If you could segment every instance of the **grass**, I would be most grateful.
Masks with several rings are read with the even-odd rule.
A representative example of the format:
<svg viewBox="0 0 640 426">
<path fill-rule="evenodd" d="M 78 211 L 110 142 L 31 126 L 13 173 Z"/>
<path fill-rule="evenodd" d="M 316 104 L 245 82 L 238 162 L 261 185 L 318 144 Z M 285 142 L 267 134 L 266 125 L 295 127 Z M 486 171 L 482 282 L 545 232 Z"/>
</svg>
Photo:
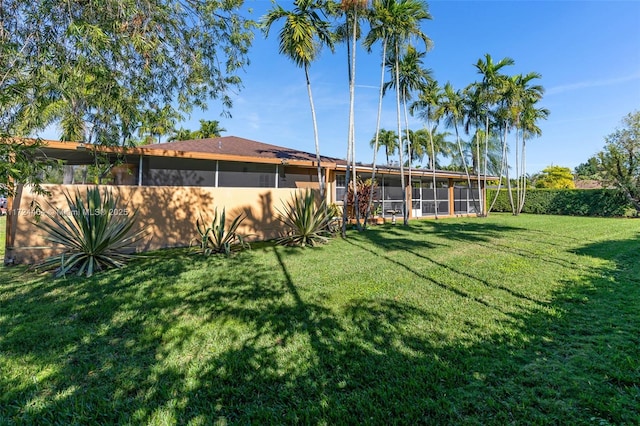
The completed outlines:
<svg viewBox="0 0 640 426">
<path fill-rule="evenodd" d="M 84 280 L 72 278 L 55 280 L 17 267 L 0 269 L 0 424 L 308 424 L 598 424 L 639 424 L 640 416 L 640 222 L 632 220 L 559 217 L 493 215 L 489 218 L 411 222 L 410 228 L 386 224 L 312 250 L 259 245 L 232 258 L 190 256 L 185 250 L 161 250 L 118 271 Z"/>
</svg>

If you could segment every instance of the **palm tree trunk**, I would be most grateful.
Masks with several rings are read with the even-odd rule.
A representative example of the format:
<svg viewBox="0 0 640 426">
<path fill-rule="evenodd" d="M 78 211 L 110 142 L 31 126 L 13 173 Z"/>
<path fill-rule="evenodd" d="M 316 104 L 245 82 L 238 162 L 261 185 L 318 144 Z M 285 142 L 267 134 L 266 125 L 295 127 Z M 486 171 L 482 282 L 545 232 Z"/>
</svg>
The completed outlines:
<svg viewBox="0 0 640 426">
<path fill-rule="evenodd" d="M 432 169 L 432 179 L 433 189 L 434 205 L 435 219 L 438 219 L 438 210 L 437 189 L 436 185 L 437 185 L 436 177 L 435 162 L 435 150 L 432 131 L 430 119 L 427 119 L 428 133 L 430 139 L 431 157 L 430 162 L 430 166 Z M 427 115 L 429 116 L 429 111 L 427 111 Z"/>
<path fill-rule="evenodd" d="M 516 184 L 516 198 L 515 205 L 513 209 L 514 216 L 519 213 L 519 209 L 521 194 L 521 185 L 519 149 L 519 121 L 520 120 L 516 119 L 515 132 L 515 159 L 516 175 L 517 179 Z"/>
<path fill-rule="evenodd" d="M 526 173 L 526 157 L 525 153 L 526 145 L 526 139 L 523 133 L 522 140 L 522 166 L 521 170 L 522 176 L 522 188 L 521 199 L 519 203 L 518 210 L 518 214 L 522 212 L 525 203 L 526 197 L 527 182 Z"/>
<path fill-rule="evenodd" d="M 501 139 L 502 145 L 502 150 L 500 167 L 498 187 L 495 196 L 488 209 L 488 212 L 491 211 L 497 200 L 502 186 L 502 177 L 507 164 L 506 151 L 506 143 L 507 131 L 506 127 L 504 133 Z"/>
<path fill-rule="evenodd" d="M 352 31 L 351 67 L 350 78 L 350 111 L 349 126 L 351 153 L 353 175 L 352 182 L 354 194 L 354 210 L 358 232 L 362 230 L 360 219 L 359 198 L 357 188 L 355 146 L 355 81 L 356 59 L 356 44 L 357 40 L 356 36 L 357 18 L 357 7 L 354 12 Z"/>
<path fill-rule="evenodd" d="M 412 174 L 412 166 L 411 168 L 412 159 L 411 142 L 410 138 L 408 118 L 407 101 L 406 89 L 403 89 L 403 101 L 405 121 L 405 126 L 407 142 L 408 162 L 408 183 L 410 194 L 411 194 L 410 199 L 411 205 L 410 209 L 413 210 L 413 197 Z"/>
<path fill-rule="evenodd" d="M 471 180 L 468 165 L 467 165 L 465 157 L 463 153 L 462 146 L 460 140 L 458 128 L 456 122 L 454 122 L 454 127 L 456 135 L 456 139 L 459 151 L 467 179 L 469 191 L 471 191 Z"/>
<path fill-rule="evenodd" d="M 515 215 L 515 208 L 516 208 L 514 203 L 511 184 L 509 174 L 509 169 L 508 156 L 506 155 L 507 149 L 508 143 L 507 145 L 508 131 L 509 126 L 505 124 L 505 133 L 503 149 L 505 174 L 507 183 L 507 187 L 508 195 L 513 214 Z"/>
<path fill-rule="evenodd" d="M 343 204 L 342 219 L 341 234 L 342 238 L 346 238 L 346 225 L 348 218 L 347 212 L 348 208 L 348 190 L 350 182 L 351 166 L 351 157 L 350 159 L 351 151 L 350 147 L 348 144 L 346 164 L 345 185 L 345 191 L 343 197 Z"/>
<path fill-rule="evenodd" d="M 477 164 L 476 169 L 477 176 L 478 192 L 479 214 L 479 216 L 485 216 L 484 209 L 484 204 L 482 194 L 481 175 L 482 161 L 480 155 L 480 142 L 478 137 L 476 137 L 476 155 L 477 159 L 476 160 Z"/>
<path fill-rule="evenodd" d="M 489 139 L 490 135 L 489 116 L 488 112 L 485 118 L 485 138 L 484 169 L 483 179 L 485 191 L 486 194 L 487 181 L 488 171 L 488 161 Z M 491 209 L 486 207 L 486 198 L 482 196 L 481 191 L 479 187 L 479 196 L 483 203 L 483 216 L 488 216 Z"/>
<path fill-rule="evenodd" d="M 379 93 L 379 99 L 377 115 L 375 139 L 374 148 L 372 170 L 372 179 L 371 177 L 372 186 L 375 181 L 377 153 L 379 145 L 379 134 L 381 118 L 382 105 L 385 68 L 385 63 L 387 42 L 386 37 L 383 41 L 382 52 L 381 75 Z M 367 225 L 368 213 L 372 210 L 373 198 L 373 191 L 371 191 L 369 199 L 368 207 L 365 213 L 364 225 L 365 229 Z M 388 150 L 386 150 L 387 154 L 387 164 L 388 162 Z"/>
<path fill-rule="evenodd" d="M 406 227 L 408 224 L 406 196 L 406 191 L 404 175 L 403 156 L 403 148 L 401 122 L 401 116 L 399 80 L 399 49 L 398 42 L 396 39 L 395 44 L 395 78 L 397 121 L 397 125 L 399 140 L 399 153 L 402 194 L 402 205 L 403 223 Z"/>
<path fill-rule="evenodd" d="M 346 226 L 348 218 L 348 192 L 350 184 L 351 166 L 351 130 L 350 126 L 351 122 L 351 115 L 349 118 L 349 126 L 347 144 L 346 169 L 345 180 L 345 192 L 343 198 L 343 208 L 341 234 L 342 238 L 346 238 Z M 347 51 L 348 79 L 350 90 L 351 88 L 351 67 L 350 42 L 346 42 Z M 347 15 L 346 26 L 347 34 L 349 34 L 349 20 Z"/>
<path fill-rule="evenodd" d="M 304 68 L 307 86 L 308 96 L 309 98 L 313 125 L 316 156 L 317 166 L 317 172 L 319 183 L 320 198 L 323 200 L 325 199 L 325 187 L 324 180 L 322 175 L 321 160 L 319 144 L 319 140 L 316 116 L 312 93 L 307 63 L 306 65 L 305 63 Z"/>
</svg>

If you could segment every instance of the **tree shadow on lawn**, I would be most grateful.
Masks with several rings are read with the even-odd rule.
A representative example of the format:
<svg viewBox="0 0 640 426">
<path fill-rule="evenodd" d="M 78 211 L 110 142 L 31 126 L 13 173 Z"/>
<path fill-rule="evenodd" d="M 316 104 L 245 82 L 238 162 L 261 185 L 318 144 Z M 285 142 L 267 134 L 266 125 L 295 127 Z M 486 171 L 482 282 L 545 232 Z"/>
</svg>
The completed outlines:
<svg viewBox="0 0 640 426">
<path fill-rule="evenodd" d="M 527 229 L 524 228 L 493 223 L 488 223 L 481 218 L 477 220 L 468 221 L 460 220 L 443 221 L 437 220 L 424 220 L 413 222 L 409 228 L 417 231 L 421 231 L 453 241 L 465 242 L 490 241 L 493 237 L 505 235 L 503 233 L 516 231 L 520 232 Z"/>
<path fill-rule="evenodd" d="M 13 377 L 10 372 L 0 376 L 0 419 L 2 423 L 219 423 L 291 424 L 295 423 L 434 424 L 547 424 L 634 423 L 639 417 L 638 342 L 640 285 L 629 277 L 640 275 L 637 257 L 640 239 L 601 243 L 579 249 L 584 255 L 611 256 L 612 266 L 585 274 L 581 282 L 564 283 L 550 306 L 531 305 L 514 314 L 521 321 L 504 323 L 501 330 L 484 333 L 473 319 L 461 321 L 461 337 L 454 338 L 437 327 L 445 320 L 429 307 L 439 299 L 419 305 L 391 299 L 352 298 L 341 305 L 307 301 L 299 277 L 288 269 L 286 250 L 274 246 L 270 262 L 246 252 L 232 259 L 195 259 L 177 255 L 87 281 L 68 280 L 42 284 L 44 288 L 10 298 L 0 321 L 0 348 L 3 354 L 2 367 L 27 364 L 31 378 Z M 60 304 L 42 320 L 37 306 Z M 155 272 L 169 274 L 169 278 L 159 283 L 149 278 Z M 461 304 L 469 297 L 455 292 Z"/>
<path fill-rule="evenodd" d="M 575 244 L 560 248 L 556 244 L 547 243 L 544 238 L 527 238 L 525 234 L 538 232 L 535 230 L 525 228 L 501 225 L 479 221 L 469 222 L 459 221 L 453 222 L 431 221 L 412 222 L 412 226 L 401 228 L 393 233 L 399 237 L 390 237 L 387 230 L 378 230 L 378 232 L 365 232 L 358 234 L 359 238 L 364 238 L 385 250 L 393 249 L 412 253 L 418 257 L 416 250 L 423 248 L 434 248 L 445 244 L 425 241 L 424 234 L 441 238 L 445 240 L 464 243 L 470 246 L 475 245 L 501 253 L 517 255 L 527 259 L 533 258 L 542 259 L 546 262 L 553 263 L 563 267 L 580 268 L 579 264 L 574 261 L 557 256 L 552 256 L 547 249 L 542 248 L 538 251 L 520 247 L 515 243 L 505 243 L 504 236 L 511 234 L 519 241 L 535 242 L 543 247 L 553 245 L 554 249 L 571 249 Z M 424 232 L 414 240 L 406 236 L 416 232 Z M 462 275 L 465 275 L 461 271 L 457 271 Z"/>
<path fill-rule="evenodd" d="M 572 423 L 625 424 L 639 424 L 640 418 L 640 322 L 640 234 L 634 238 L 596 242 L 568 252 L 607 260 L 607 265 L 593 269 L 576 281 L 564 281 L 562 287 L 553 296 L 553 306 L 559 317 L 545 324 L 545 318 L 523 314 L 522 318 L 538 336 L 539 343 L 536 347 L 536 357 L 525 366 L 522 382 L 529 387 L 553 389 L 552 393 L 557 395 L 559 404 L 571 404 L 581 408 L 581 415 L 575 417 Z"/>
<path fill-rule="evenodd" d="M 359 237 L 363 236 L 372 243 L 386 250 L 404 250 L 408 247 L 421 248 L 434 248 L 445 245 L 437 239 L 448 241 L 470 243 L 489 242 L 497 236 L 502 236 L 505 232 L 518 231 L 523 231 L 524 228 L 515 227 L 477 221 L 470 222 L 460 221 L 446 221 L 424 220 L 418 221 L 414 220 L 410 222 L 408 226 L 386 224 L 381 226 L 371 227 L 362 232 L 355 234 Z M 425 239 L 424 235 L 429 235 L 430 239 Z"/>
<path fill-rule="evenodd" d="M 488 287 L 501 290 L 516 298 L 523 299 L 536 303 L 542 303 L 525 294 L 497 283 L 490 282 L 484 278 L 475 275 L 469 272 L 438 261 L 424 254 L 422 249 L 434 248 L 443 245 L 426 241 L 422 233 L 416 241 L 407 236 L 415 235 L 416 231 L 426 230 L 433 234 L 440 235 L 455 241 L 461 241 L 471 244 L 478 244 L 484 247 L 493 248 L 494 240 L 508 232 L 520 231 L 523 229 L 513 227 L 490 224 L 472 223 L 443 223 L 434 222 L 417 226 L 404 228 L 394 233 L 400 238 L 389 238 L 386 230 L 382 232 L 363 232 L 346 242 L 371 253 L 413 274 L 420 280 L 429 282 L 455 294 L 486 306 L 491 307 L 487 301 L 477 297 L 466 291 L 461 283 L 447 283 L 429 276 L 418 267 L 419 263 L 413 262 L 410 257 L 399 257 L 388 255 L 389 250 L 394 249 L 427 261 L 431 264 L 455 274 L 460 277 Z M 357 240 L 365 240 L 384 249 L 378 253 L 368 248 L 367 244 L 360 244 Z"/>
</svg>

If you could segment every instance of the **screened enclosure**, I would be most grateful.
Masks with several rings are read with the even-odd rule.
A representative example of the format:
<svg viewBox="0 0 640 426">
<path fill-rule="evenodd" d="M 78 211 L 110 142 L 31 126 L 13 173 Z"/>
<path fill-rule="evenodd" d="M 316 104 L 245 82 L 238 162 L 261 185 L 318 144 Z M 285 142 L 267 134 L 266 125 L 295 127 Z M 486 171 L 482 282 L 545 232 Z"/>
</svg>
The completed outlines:
<svg viewBox="0 0 640 426">
<path fill-rule="evenodd" d="M 427 217 L 436 215 L 436 205 L 438 215 L 465 214 L 471 214 L 479 211 L 477 183 L 470 191 L 465 182 L 460 182 L 450 178 L 437 178 L 435 182 L 435 192 L 433 177 L 426 175 L 412 178 L 411 200 L 407 200 L 411 205 L 411 217 Z M 403 192 L 400 176 L 387 174 L 377 173 L 376 178 L 378 187 L 373 204 L 374 211 L 380 215 L 389 218 L 402 212 L 402 196 Z M 341 202 L 346 191 L 344 174 L 336 174 L 336 201 Z M 357 173 L 358 177 L 364 180 L 371 178 L 371 173 Z"/>
<path fill-rule="evenodd" d="M 477 185 L 472 183 L 472 187 L 458 185 L 454 186 L 454 210 L 455 214 L 467 214 L 479 212 L 479 193 Z"/>
<path fill-rule="evenodd" d="M 180 161 L 164 157 L 153 157 L 144 160 L 142 186 L 168 186 L 172 185 L 183 186 L 254 188 L 299 188 L 311 183 L 318 183 L 317 170 L 282 165 L 239 162 L 180 159 Z"/>
</svg>

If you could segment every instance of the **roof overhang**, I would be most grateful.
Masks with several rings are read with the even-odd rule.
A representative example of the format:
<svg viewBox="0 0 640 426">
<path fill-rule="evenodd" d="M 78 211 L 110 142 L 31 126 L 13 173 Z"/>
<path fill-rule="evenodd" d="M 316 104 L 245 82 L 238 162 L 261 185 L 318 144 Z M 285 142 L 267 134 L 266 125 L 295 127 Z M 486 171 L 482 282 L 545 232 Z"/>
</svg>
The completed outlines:
<svg viewBox="0 0 640 426">
<path fill-rule="evenodd" d="M 95 154 L 103 154 L 111 158 L 124 158 L 125 163 L 128 157 L 155 157 L 178 158 L 201 160 L 239 162 L 269 164 L 278 164 L 310 168 L 317 167 L 317 162 L 305 160 L 286 159 L 244 156 L 223 154 L 146 148 L 142 146 L 134 147 L 106 146 L 90 144 L 79 142 L 67 142 L 47 140 L 39 140 L 41 144 L 38 150 L 42 157 L 62 160 L 71 165 L 94 164 Z M 321 162 L 321 168 L 336 168 L 336 162 Z M 34 144 L 39 142 L 33 139 L 22 139 L 21 143 Z"/>
<path fill-rule="evenodd" d="M 96 154 L 106 155 L 112 161 L 121 160 L 125 162 L 137 162 L 142 157 L 175 158 L 214 161 L 223 161 L 283 165 L 307 168 L 317 168 L 317 162 L 306 160 L 287 159 L 234 155 L 214 153 L 148 148 L 144 146 L 130 147 L 97 145 L 78 142 L 67 142 L 50 140 L 20 139 L 20 143 L 27 144 L 40 144 L 38 151 L 42 157 L 61 160 L 70 165 L 94 164 Z M 441 170 L 435 170 L 436 177 L 460 180 L 467 180 L 466 173 Z M 338 171 L 346 171 L 348 165 L 342 161 L 338 162 L 322 161 L 321 167 Z M 400 171 L 398 167 L 376 166 L 376 173 L 400 175 Z M 412 168 L 411 171 L 413 176 L 432 176 L 434 171 L 427 169 L 418 169 Z M 369 165 L 356 165 L 356 172 L 373 172 L 373 167 Z M 498 176 L 486 176 L 486 180 L 499 180 Z M 479 176 L 472 176 L 472 180 L 477 180 Z M 8 143 L 3 139 L 0 143 Z M 404 169 L 406 175 L 409 169 Z"/>
</svg>

